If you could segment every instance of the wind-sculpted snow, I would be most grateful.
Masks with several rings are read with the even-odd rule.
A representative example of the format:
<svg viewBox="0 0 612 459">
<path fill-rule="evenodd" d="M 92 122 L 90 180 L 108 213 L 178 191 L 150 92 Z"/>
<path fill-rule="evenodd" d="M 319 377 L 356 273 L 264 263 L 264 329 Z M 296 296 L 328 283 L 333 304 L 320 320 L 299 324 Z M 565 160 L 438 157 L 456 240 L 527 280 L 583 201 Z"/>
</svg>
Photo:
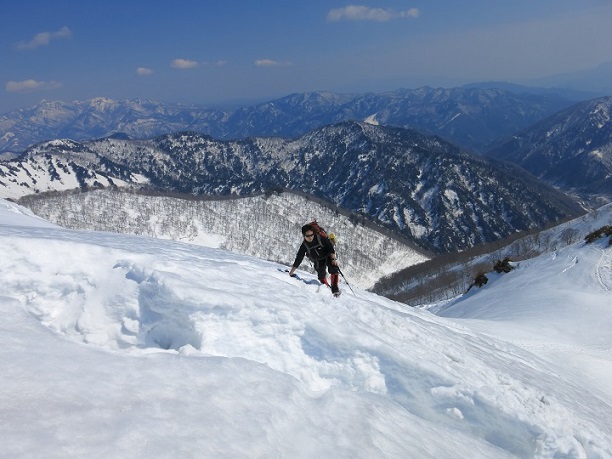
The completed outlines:
<svg viewBox="0 0 612 459">
<path fill-rule="evenodd" d="M 208 457 L 460 457 L 483 458 L 514 457 L 608 457 L 612 455 L 611 397 L 589 389 L 575 372 L 520 346 L 474 331 L 469 322 L 441 318 L 357 289 L 354 296 L 342 283 L 343 296 L 336 300 L 308 274 L 301 272 L 301 280 L 289 278 L 279 265 L 214 249 L 134 236 L 69 230 L 28 222 L 29 217 L 14 218 L 16 206 L 4 202 L 0 210 L 0 242 L 2 246 L 0 296 L 0 364 L 3 368 L 1 439 L 7 457 L 119 457 L 203 456 Z M 582 282 L 577 282 L 576 298 L 580 296 Z"/>
</svg>

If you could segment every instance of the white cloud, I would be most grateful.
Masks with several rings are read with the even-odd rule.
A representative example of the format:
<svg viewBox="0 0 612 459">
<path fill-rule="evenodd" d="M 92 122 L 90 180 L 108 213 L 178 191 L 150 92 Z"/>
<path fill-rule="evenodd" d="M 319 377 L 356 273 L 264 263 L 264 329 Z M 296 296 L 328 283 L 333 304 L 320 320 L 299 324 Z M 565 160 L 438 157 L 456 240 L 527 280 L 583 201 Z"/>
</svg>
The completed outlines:
<svg viewBox="0 0 612 459">
<path fill-rule="evenodd" d="M 404 18 L 416 18 L 420 16 L 420 10 L 417 8 L 412 8 L 407 10 L 401 11 L 397 13 L 397 17 Z"/>
<path fill-rule="evenodd" d="M 58 82 L 54 81 L 46 82 L 42 81 L 38 81 L 31 79 L 21 81 L 11 81 L 7 82 L 5 88 L 7 92 L 14 93 L 30 93 L 39 91 L 52 90 L 61 88 L 62 84 Z"/>
<path fill-rule="evenodd" d="M 29 42 L 21 42 L 16 45 L 17 49 L 33 49 L 37 48 L 41 46 L 47 46 L 53 40 L 70 38 L 72 35 L 72 31 L 67 27 L 65 26 L 56 32 L 45 32 L 39 33 L 32 38 Z"/>
<path fill-rule="evenodd" d="M 136 71 L 137 74 L 141 76 L 147 76 L 152 74 L 155 72 L 151 69 L 142 67 L 138 67 Z"/>
<path fill-rule="evenodd" d="M 347 21 L 367 21 L 386 22 L 393 19 L 404 18 L 414 18 L 418 17 L 420 13 L 417 8 L 401 11 L 397 11 L 392 9 L 378 8 L 372 8 L 360 5 L 350 5 L 345 7 L 331 10 L 326 17 L 328 21 L 334 22 L 346 20 Z"/>
<path fill-rule="evenodd" d="M 178 69 L 189 69 L 194 68 L 198 66 L 198 62 L 193 60 L 181 59 L 180 58 L 172 61 L 171 66 L 172 67 Z"/>
<path fill-rule="evenodd" d="M 289 62 L 283 62 L 277 61 L 270 59 L 259 59 L 254 62 L 256 66 L 261 67 L 267 67 L 284 66 L 288 66 L 292 64 Z"/>
</svg>

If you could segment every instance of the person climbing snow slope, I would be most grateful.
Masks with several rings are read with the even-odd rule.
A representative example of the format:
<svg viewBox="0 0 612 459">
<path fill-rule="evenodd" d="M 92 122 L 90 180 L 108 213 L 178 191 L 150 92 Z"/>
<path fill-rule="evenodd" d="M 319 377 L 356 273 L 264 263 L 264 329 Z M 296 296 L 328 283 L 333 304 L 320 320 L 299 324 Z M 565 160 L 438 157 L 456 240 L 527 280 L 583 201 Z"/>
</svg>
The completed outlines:
<svg viewBox="0 0 612 459">
<path fill-rule="evenodd" d="M 306 255 L 313 263 L 320 282 L 329 286 L 335 296 L 340 296 L 340 291 L 338 286 L 339 278 L 339 269 L 334 246 L 328 237 L 324 235 L 325 233 L 317 231 L 313 225 L 307 224 L 302 227 L 303 240 L 297 252 L 295 260 L 289 273 L 292 278 L 295 272 L 302 262 Z M 327 271 L 329 269 L 331 286 L 327 279 Z"/>
</svg>

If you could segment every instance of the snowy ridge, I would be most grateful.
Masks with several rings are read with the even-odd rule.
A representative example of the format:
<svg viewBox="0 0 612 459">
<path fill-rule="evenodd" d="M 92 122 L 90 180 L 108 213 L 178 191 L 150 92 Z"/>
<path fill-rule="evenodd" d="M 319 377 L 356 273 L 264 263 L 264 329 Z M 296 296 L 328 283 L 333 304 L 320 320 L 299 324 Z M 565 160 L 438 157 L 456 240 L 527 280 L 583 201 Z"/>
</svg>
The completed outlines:
<svg viewBox="0 0 612 459">
<path fill-rule="evenodd" d="M 579 359 L 570 359 L 581 368 L 580 359 L 607 359 L 612 348 L 608 331 L 612 325 L 611 301 L 612 281 L 612 247 L 607 246 L 609 241 L 605 238 L 592 244 L 581 242 L 532 259 L 520 262 L 510 274 L 488 274 L 490 281 L 480 289 L 441 306 L 429 309 L 442 316 L 476 320 L 472 325 L 486 333 L 500 336 L 507 340 L 526 348 L 538 348 L 552 353 L 579 352 Z M 555 289 L 525 287 L 541 282 L 545 288 L 547 279 L 554 280 Z M 522 291 L 519 303 L 513 296 L 500 294 L 505 291 Z M 610 387 L 597 382 L 594 390 L 606 390 L 612 395 Z M 601 366 L 596 372 L 603 370 L 612 379 L 612 367 Z M 605 220 L 610 221 L 612 217 L 612 205 L 608 205 Z M 534 271 L 538 276 L 534 280 Z M 575 315 L 580 315 L 578 322 Z"/>
<path fill-rule="evenodd" d="M 521 335 L 523 323 L 496 314 L 496 304 L 477 294 L 445 310 L 457 312 L 468 303 L 488 317 L 487 322 L 439 317 L 356 289 L 356 297 L 347 291 L 336 300 L 308 274 L 301 272 L 302 281 L 288 277 L 280 265 L 215 249 L 133 236 L 42 227 L 39 219 L 31 221 L 13 204 L 3 202 L 0 208 L 0 242 L 2 246 L 0 296 L 0 364 L 3 369 L 1 441 L 7 456 L 166 457 L 170 455 L 220 457 L 417 457 L 430 458 L 579 457 L 612 458 L 612 394 L 596 389 L 588 371 L 577 371 L 567 359 L 577 347 L 584 353 L 609 348 L 610 294 L 596 279 L 605 278 L 609 252 L 602 241 L 585 249 L 583 244 L 572 245 L 553 258 L 541 258 L 488 287 L 489 295 L 511 298 L 518 308 L 529 309 L 535 292 L 552 299 L 540 316 L 551 326 L 571 320 L 589 335 L 566 336 L 542 326 L 539 343 L 566 343 L 565 351 L 556 355 L 480 332 L 492 324 L 506 325 L 508 335 Z M 598 355 L 600 376 L 611 369 L 609 353 Z M 554 302 L 572 292 L 571 307 L 554 310 Z M 609 373 L 598 386 L 611 386 Z M 530 275 L 531 283 L 515 284 Z M 574 256 L 579 263 L 567 265 Z"/>
<path fill-rule="evenodd" d="M 0 197 L 35 194 L 40 188 L 39 183 L 65 189 L 64 180 L 58 179 L 57 168 L 72 171 L 82 190 L 90 186 L 86 179 L 100 175 L 138 188 L 146 180 L 146 188 L 165 193 L 175 193 L 199 196 L 246 196 L 282 189 L 288 189 L 315 196 L 369 219 L 412 240 L 425 249 L 439 252 L 465 249 L 480 243 L 499 239 L 519 231 L 537 227 L 583 212 L 575 201 L 526 175 L 515 167 L 491 162 L 468 154 L 438 138 L 424 136 L 414 131 L 353 122 L 347 122 L 325 127 L 293 140 L 252 138 L 241 141 L 220 141 L 194 133 L 182 133 L 145 141 L 106 139 L 81 144 L 70 142 L 58 145 L 47 142 L 32 148 L 18 161 L 0 163 Z M 16 177 L 15 169 L 31 170 L 30 162 L 46 161 L 47 176 L 24 182 Z M 97 162 L 85 164 L 91 157 L 98 157 Z M 55 156 L 65 159 L 55 164 Z M 103 186 L 99 179 L 92 185 Z"/>
<path fill-rule="evenodd" d="M 130 185 L 145 184 L 149 180 L 137 173 L 131 173 L 127 168 L 115 165 L 109 168 L 107 163 L 100 164 L 101 159 L 97 154 L 75 142 L 68 140 L 55 140 L 46 143 L 48 149 L 59 149 L 52 154 L 32 155 L 27 162 L 17 161 L 8 162 L 0 164 L 0 184 L 3 198 L 17 199 L 25 195 L 53 191 L 61 191 L 92 187 L 106 187 L 113 186 L 124 187 Z"/>
<path fill-rule="evenodd" d="M 516 163 L 539 178 L 567 191 L 597 198 L 599 202 L 609 202 L 612 198 L 612 124 L 610 116 L 612 109 L 612 97 L 603 97 L 594 100 L 583 102 L 569 109 L 562 111 L 534 126 L 512 137 L 491 150 L 487 155 Z"/>
<path fill-rule="evenodd" d="M 424 261 L 429 258 L 422 250 L 353 222 L 347 217 L 305 197 L 287 192 L 246 198 L 219 200 L 193 200 L 141 195 L 112 190 L 97 190 L 86 193 L 67 194 L 24 200 L 24 204 L 37 214 L 65 228 L 108 231 L 143 235 L 192 243 L 210 247 L 219 247 L 227 250 L 289 265 L 293 262 L 300 243 L 300 226 L 315 219 L 329 232 L 336 234 L 337 244 L 336 248 L 343 271 L 353 284 L 368 289 L 380 278 L 401 269 Z"/>
<path fill-rule="evenodd" d="M 465 293 L 471 287 L 477 274 L 492 272 L 496 262 L 508 258 L 512 260 L 522 260 L 557 251 L 582 240 L 586 235 L 595 231 L 612 222 L 612 204 L 607 204 L 576 218 L 550 228 L 521 237 L 506 245 L 488 247 L 489 251 L 480 250 L 476 253 L 464 253 L 462 257 L 435 257 L 432 265 L 422 264 L 415 270 L 406 269 L 398 271 L 386 278 L 382 278 L 370 290 L 380 295 L 415 306 L 426 306 L 435 303 L 445 302 Z"/>
</svg>

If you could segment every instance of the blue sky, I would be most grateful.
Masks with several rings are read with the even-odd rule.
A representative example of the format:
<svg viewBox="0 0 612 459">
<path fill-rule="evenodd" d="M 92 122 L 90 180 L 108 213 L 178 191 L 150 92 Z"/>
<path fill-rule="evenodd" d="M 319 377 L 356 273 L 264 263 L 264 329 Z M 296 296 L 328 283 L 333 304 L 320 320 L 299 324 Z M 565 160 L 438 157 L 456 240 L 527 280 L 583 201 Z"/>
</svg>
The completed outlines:
<svg viewBox="0 0 612 459">
<path fill-rule="evenodd" d="M 279 0 L 122 0 L 91 1 L 87 0 L 10 0 L 3 5 L 0 26 L 0 113 L 36 104 L 41 100 L 68 100 L 104 97 L 117 99 L 142 98 L 171 102 L 211 105 L 258 102 L 297 92 L 327 90 L 337 92 L 375 92 L 426 85 L 450 87 L 476 81 L 500 80 L 523 83 L 542 77 L 594 68 L 612 60 L 612 2 L 608 0 L 373 0 L 369 1 Z"/>
</svg>

